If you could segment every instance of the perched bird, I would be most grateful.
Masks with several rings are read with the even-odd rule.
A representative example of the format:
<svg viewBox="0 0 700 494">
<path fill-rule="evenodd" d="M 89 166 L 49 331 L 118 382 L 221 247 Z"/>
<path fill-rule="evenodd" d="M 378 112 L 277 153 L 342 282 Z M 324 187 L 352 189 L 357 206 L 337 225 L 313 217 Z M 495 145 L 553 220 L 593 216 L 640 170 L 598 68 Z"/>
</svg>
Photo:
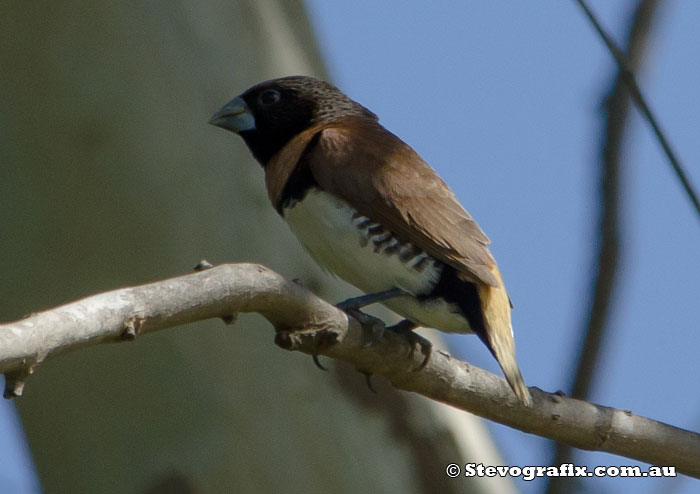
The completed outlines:
<svg viewBox="0 0 700 494">
<path fill-rule="evenodd" d="M 410 147 L 380 124 L 376 115 L 327 82 L 304 76 L 292 76 L 260 83 L 229 102 L 211 118 L 210 123 L 239 134 L 264 170 L 268 195 L 273 205 L 314 259 L 323 267 L 367 293 L 399 289 L 405 295 L 384 300 L 383 304 L 408 320 L 402 327 L 411 329 L 419 325 L 454 333 L 476 333 L 496 358 L 516 395 L 527 405 L 532 401 L 516 360 L 510 313 L 511 305 L 498 267 L 488 247 L 489 240 L 436 172 Z"/>
</svg>

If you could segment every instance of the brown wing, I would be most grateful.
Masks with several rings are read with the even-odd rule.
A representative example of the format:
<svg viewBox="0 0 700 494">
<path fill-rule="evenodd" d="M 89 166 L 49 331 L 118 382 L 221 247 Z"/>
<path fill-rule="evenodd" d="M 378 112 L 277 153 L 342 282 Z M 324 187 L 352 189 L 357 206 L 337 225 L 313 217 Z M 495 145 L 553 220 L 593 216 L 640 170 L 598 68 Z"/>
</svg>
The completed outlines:
<svg viewBox="0 0 700 494">
<path fill-rule="evenodd" d="M 345 200 L 361 213 L 384 226 L 400 237 L 412 243 L 434 257 L 454 267 L 463 278 L 496 287 L 502 286 L 502 282 L 494 273 L 496 264 L 488 248 L 489 240 L 469 214 L 459 203 L 454 194 L 432 168 L 409 146 L 378 124 L 353 119 L 320 129 L 314 145 L 307 150 L 303 157 L 321 188 Z"/>
</svg>

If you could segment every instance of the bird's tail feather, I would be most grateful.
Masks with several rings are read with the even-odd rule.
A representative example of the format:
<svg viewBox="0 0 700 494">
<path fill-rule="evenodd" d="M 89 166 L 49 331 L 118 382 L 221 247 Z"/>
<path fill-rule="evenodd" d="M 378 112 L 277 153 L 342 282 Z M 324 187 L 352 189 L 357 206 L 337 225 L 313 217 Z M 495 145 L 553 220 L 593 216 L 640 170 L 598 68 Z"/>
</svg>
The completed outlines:
<svg viewBox="0 0 700 494">
<path fill-rule="evenodd" d="M 513 336 L 510 313 L 511 308 L 509 299 L 498 268 L 494 266 L 493 271 L 501 283 L 500 287 L 495 287 L 481 283 L 477 284 L 483 312 L 486 333 L 491 351 L 498 362 L 509 384 L 518 398 L 527 406 L 531 406 L 532 402 L 531 395 L 524 381 L 515 356 L 515 344 Z"/>
</svg>

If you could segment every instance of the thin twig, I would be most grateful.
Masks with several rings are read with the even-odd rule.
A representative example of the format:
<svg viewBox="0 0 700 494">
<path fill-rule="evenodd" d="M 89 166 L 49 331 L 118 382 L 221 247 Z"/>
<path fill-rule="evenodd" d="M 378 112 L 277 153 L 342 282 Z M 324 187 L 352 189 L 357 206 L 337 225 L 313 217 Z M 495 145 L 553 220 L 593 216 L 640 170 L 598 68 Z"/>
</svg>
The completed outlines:
<svg viewBox="0 0 700 494">
<path fill-rule="evenodd" d="M 276 328 L 275 344 L 285 349 L 334 358 L 352 364 L 361 372 L 384 376 L 398 389 L 411 391 L 520 430 L 570 444 L 580 448 L 604 451 L 659 465 L 673 465 L 681 473 L 700 478 L 700 434 L 678 428 L 635 415 L 631 412 L 609 408 L 531 388 L 534 406 L 526 407 L 517 399 L 504 379 L 435 350 L 426 366 L 419 371 L 415 370 L 424 358 L 408 338 L 393 331 L 381 331 L 371 345 L 367 345 L 368 331 L 355 319 L 296 284 L 262 266 L 250 264 L 228 264 L 185 276 L 96 295 L 30 316 L 17 322 L 0 325 L 0 371 L 22 383 L 42 360 L 59 352 L 107 342 L 127 341 L 146 333 L 213 317 L 229 319 L 239 312 L 259 312 Z"/>
<path fill-rule="evenodd" d="M 642 94 L 632 70 L 628 65 L 628 61 L 605 31 L 593 13 L 584 0 L 576 0 L 583 10 L 615 59 L 620 71 L 620 77 L 629 89 L 631 97 L 650 125 L 657 139 L 661 145 L 674 171 L 700 218 L 700 200 L 683 167 L 672 148 L 670 144 Z"/>
</svg>

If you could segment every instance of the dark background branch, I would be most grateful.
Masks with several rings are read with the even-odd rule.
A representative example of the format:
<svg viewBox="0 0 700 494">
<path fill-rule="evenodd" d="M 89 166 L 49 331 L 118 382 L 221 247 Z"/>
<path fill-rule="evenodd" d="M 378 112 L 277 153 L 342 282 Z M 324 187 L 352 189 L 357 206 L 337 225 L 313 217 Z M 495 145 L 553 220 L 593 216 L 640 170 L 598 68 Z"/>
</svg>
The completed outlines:
<svg viewBox="0 0 700 494">
<path fill-rule="evenodd" d="M 653 132 L 667 157 L 668 161 L 699 216 L 700 216 L 700 200 L 696 191 L 686 173 L 684 168 L 648 104 L 643 96 L 634 76 L 634 67 L 629 61 L 629 57 L 625 57 L 606 33 L 584 0 L 577 0 L 580 5 L 611 53 L 614 57 L 620 70 L 619 77 L 626 86 L 632 99 L 651 127 Z"/>
<path fill-rule="evenodd" d="M 586 400 L 590 395 L 606 334 L 606 329 L 615 295 L 619 259 L 621 254 L 620 225 L 620 198 L 624 189 L 621 177 L 623 173 L 623 161 L 621 157 L 631 103 L 629 90 L 624 70 L 619 69 L 609 93 L 604 100 L 604 130 L 599 169 L 600 190 L 598 225 L 598 248 L 593 261 L 590 308 L 585 318 L 583 332 L 584 336 L 571 386 L 572 397 Z M 627 32 L 625 54 L 626 66 L 631 70 L 638 70 L 642 63 L 652 22 L 659 5 L 660 0 L 640 0 L 635 7 Z M 571 447 L 562 443 L 554 443 L 552 465 L 571 463 L 574 452 Z M 571 489 L 571 479 L 551 477 L 547 487 L 547 493 L 552 494 L 567 492 Z"/>
</svg>

